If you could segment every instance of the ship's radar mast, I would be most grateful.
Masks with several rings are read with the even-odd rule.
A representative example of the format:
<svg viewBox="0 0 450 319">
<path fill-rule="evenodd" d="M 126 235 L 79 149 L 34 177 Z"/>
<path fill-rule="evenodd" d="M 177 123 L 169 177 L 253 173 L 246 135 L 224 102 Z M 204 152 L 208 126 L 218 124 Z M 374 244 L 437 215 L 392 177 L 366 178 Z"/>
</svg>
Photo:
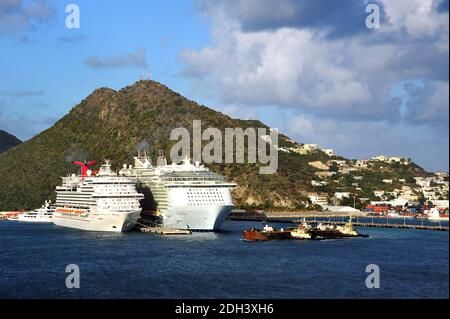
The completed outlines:
<svg viewBox="0 0 450 319">
<path fill-rule="evenodd" d="M 101 165 L 100 171 L 99 171 L 97 175 L 100 176 L 113 176 L 114 174 L 111 169 L 111 165 L 109 160 L 105 160 L 105 164 Z"/>
</svg>

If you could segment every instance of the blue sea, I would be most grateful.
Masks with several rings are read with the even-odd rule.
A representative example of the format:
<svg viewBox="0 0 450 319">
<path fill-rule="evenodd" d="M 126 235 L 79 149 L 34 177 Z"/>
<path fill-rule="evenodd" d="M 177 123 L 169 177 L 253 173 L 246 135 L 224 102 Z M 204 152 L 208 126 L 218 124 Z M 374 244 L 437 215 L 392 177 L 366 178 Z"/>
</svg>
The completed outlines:
<svg viewBox="0 0 450 319">
<path fill-rule="evenodd" d="M 50 224 L 30 224 L 3 220 L 0 224 L 0 298 L 449 298 L 449 232 L 419 230 L 371 228 L 357 228 L 362 233 L 369 234 L 369 238 L 317 241 L 293 241 L 243 242 L 241 233 L 243 229 L 255 226 L 256 222 L 227 221 L 219 233 L 195 233 L 190 236 L 160 236 L 136 232 L 120 233 L 95 233 L 60 227 Z M 66 288 L 66 267 L 70 264 L 77 264 L 80 270 L 80 288 L 70 289 Z M 368 264 L 377 264 L 380 270 L 380 288 L 367 288 L 365 283 L 367 274 L 365 270 Z"/>
</svg>

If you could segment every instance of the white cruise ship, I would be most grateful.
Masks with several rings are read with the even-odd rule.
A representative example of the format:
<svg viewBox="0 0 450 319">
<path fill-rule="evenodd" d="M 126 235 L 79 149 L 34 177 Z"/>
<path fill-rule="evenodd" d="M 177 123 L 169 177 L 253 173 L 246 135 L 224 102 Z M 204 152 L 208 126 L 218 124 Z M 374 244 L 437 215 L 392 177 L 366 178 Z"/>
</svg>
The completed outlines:
<svg viewBox="0 0 450 319">
<path fill-rule="evenodd" d="M 180 164 L 167 165 L 167 162 L 161 151 L 157 161 L 157 165 L 153 167 L 149 158 L 145 153 L 134 158 L 134 165 L 126 166 L 118 173 L 136 180 L 138 191 L 146 195 L 143 204 L 143 219 L 154 221 L 166 227 L 181 229 L 188 229 L 196 231 L 209 231 L 218 230 L 225 219 L 233 208 L 231 190 L 236 187 L 235 183 L 227 182 L 224 177 L 211 171 L 198 163 L 193 164 L 187 158 Z"/>
<path fill-rule="evenodd" d="M 55 212 L 55 208 L 51 206 L 50 205 L 50 201 L 46 201 L 44 205 L 40 208 L 29 212 L 25 212 L 17 215 L 17 220 L 23 222 L 44 223 L 51 223 L 52 221 L 53 213 Z"/>
<path fill-rule="evenodd" d="M 56 225 L 92 231 L 99 231 L 120 232 L 129 230 L 134 226 L 141 213 L 141 209 L 139 201 L 143 199 L 143 195 L 137 192 L 135 183 L 132 179 L 124 177 L 120 177 L 115 173 L 111 171 L 111 167 L 108 160 L 100 169 L 94 177 L 91 171 L 83 167 L 81 176 L 62 177 L 63 181 L 62 185 L 56 187 L 57 196 L 55 205 L 56 210 L 53 216 L 53 221 Z"/>
</svg>

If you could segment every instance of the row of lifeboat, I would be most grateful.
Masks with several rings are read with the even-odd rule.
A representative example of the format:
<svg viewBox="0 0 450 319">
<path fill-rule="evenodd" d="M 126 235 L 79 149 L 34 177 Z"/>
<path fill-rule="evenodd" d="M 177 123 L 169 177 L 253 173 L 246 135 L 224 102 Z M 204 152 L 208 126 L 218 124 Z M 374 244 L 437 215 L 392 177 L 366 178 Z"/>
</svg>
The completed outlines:
<svg viewBox="0 0 450 319">
<path fill-rule="evenodd" d="M 318 223 L 317 225 L 308 224 L 304 218 L 303 222 L 296 227 L 276 229 L 266 224 L 262 230 L 255 227 L 249 230 L 245 230 L 243 233 L 243 239 L 246 241 L 257 241 L 280 240 L 312 240 L 333 239 L 357 237 L 369 237 L 366 235 L 360 234 L 353 226 L 351 219 L 344 225 L 336 225 Z"/>
</svg>

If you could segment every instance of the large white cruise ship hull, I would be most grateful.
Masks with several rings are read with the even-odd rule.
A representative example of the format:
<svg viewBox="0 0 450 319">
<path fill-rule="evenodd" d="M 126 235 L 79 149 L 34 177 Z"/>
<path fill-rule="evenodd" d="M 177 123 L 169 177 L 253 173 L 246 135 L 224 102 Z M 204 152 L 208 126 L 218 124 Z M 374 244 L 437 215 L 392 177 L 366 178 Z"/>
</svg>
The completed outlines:
<svg viewBox="0 0 450 319">
<path fill-rule="evenodd" d="M 135 225 L 137 220 L 140 216 L 141 210 L 131 212 L 100 213 L 90 214 L 86 217 L 71 216 L 59 213 L 55 213 L 53 217 L 53 224 L 60 226 L 74 228 L 89 231 L 114 232 L 124 232 L 132 229 Z"/>
<path fill-rule="evenodd" d="M 234 205 L 217 206 L 189 207 L 191 206 L 170 208 L 162 214 L 162 224 L 167 227 L 182 229 L 189 229 L 195 231 L 212 231 L 219 230 L 222 224 L 230 213 Z"/>
</svg>

